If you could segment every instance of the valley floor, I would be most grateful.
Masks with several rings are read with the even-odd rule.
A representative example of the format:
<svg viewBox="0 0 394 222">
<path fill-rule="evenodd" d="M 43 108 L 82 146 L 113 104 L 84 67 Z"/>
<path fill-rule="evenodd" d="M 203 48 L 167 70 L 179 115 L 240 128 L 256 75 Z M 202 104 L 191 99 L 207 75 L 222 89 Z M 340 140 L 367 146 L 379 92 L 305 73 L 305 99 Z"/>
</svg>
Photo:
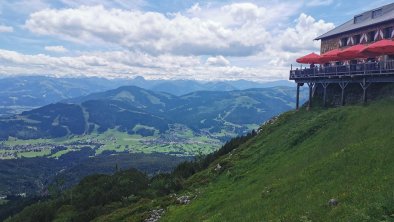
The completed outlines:
<svg viewBox="0 0 394 222">
<path fill-rule="evenodd" d="M 180 126 L 174 126 L 164 134 L 155 133 L 153 136 L 142 136 L 137 134 L 131 135 L 124 132 L 120 132 L 116 130 L 109 130 L 103 133 L 95 133 L 79 136 L 77 135 L 51 139 L 35 139 L 25 140 L 10 138 L 6 141 L 0 142 L 0 159 L 12 159 L 24 157 L 42 157 L 57 158 L 71 151 L 79 151 L 83 148 L 90 148 L 98 155 L 104 152 L 125 153 L 162 153 L 180 156 L 191 156 L 210 153 L 218 149 L 223 142 L 217 138 L 225 136 L 230 137 L 237 135 L 228 131 L 221 134 L 201 134 L 197 135 L 190 129 Z"/>
</svg>

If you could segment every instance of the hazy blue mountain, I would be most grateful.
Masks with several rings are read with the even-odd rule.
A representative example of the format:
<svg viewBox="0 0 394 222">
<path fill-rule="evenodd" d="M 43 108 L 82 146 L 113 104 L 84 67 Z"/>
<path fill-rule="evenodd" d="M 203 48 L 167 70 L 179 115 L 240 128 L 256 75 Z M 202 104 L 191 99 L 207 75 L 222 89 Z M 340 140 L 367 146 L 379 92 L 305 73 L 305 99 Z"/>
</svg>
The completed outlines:
<svg viewBox="0 0 394 222">
<path fill-rule="evenodd" d="M 25 76 L 23 77 L 12 77 L 0 79 L 0 114 L 9 114 L 16 113 L 56 102 L 61 100 L 89 94 L 93 92 L 102 91 L 117 87 L 122 83 L 101 78 L 57 78 L 41 76 Z"/>
<path fill-rule="evenodd" d="M 155 91 L 169 93 L 175 95 L 182 95 L 196 91 L 222 91 L 241 90 L 251 88 L 263 88 L 277 86 L 288 86 L 290 82 L 286 81 L 279 81 L 268 83 L 260 83 L 244 80 L 213 82 L 203 82 L 191 80 L 147 80 L 142 77 L 137 77 L 133 79 L 109 79 L 93 77 L 91 78 L 58 78 L 42 76 L 20 76 L 12 77 L 0 78 L 0 115 L 15 114 L 52 103 L 97 92 L 105 91 L 126 85 L 132 85 Z"/>
<path fill-rule="evenodd" d="M 176 96 L 166 93 L 152 91 L 133 86 L 127 86 L 104 92 L 92 94 L 74 99 L 67 100 L 63 103 L 52 104 L 17 115 L 0 118 L 0 139 L 6 139 L 10 136 L 22 139 L 48 138 L 61 137 L 68 135 L 79 135 L 88 134 L 94 131 L 103 132 L 109 129 L 114 129 L 131 134 L 149 135 L 149 132 L 136 132 L 131 130 L 138 125 L 151 127 L 153 131 L 165 132 L 170 124 L 178 123 L 186 126 L 197 132 L 206 131 L 210 133 L 217 133 L 230 127 L 232 132 L 239 134 L 248 131 L 250 124 L 260 124 L 271 117 L 294 107 L 294 88 L 288 87 L 281 87 L 228 91 L 200 91 L 180 96 Z"/>
</svg>

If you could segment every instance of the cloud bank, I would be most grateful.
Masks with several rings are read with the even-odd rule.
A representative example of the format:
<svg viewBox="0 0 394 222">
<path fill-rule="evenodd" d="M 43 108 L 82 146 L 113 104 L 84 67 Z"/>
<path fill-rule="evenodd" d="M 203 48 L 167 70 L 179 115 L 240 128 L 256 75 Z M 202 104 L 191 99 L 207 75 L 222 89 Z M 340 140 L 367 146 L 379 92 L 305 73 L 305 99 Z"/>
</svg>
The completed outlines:
<svg viewBox="0 0 394 222">
<path fill-rule="evenodd" d="M 114 77 L 133 77 L 141 74 L 147 78 L 190 78 L 207 80 L 212 79 L 245 79 L 260 80 L 287 79 L 289 65 L 297 57 L 305 53 L 318 50 L 319 42 L 312 42 L 315 37 L 333 28 L 334 25 L 301 13 L 295 21 L 288 21 L 293 16 L 288 4 L 277 4 L 269 7 L 252 3 L 233 3 L 216 6 L 195 4 L 185 11 L 164 14 L 157 12 L 128 9 L 111 8 L 102 5 L 78 6 L 58 9 L 48 8 L 31 13 L 23 24 L 24 28 L 35 35 L 66 42 L 82 48 L 95 48 L 87 51 L 67 49 L 60 45 L 46 46 L 45 50 L 54 54 L 25 54 L 8 50 L 0 50 L 0 74 L 24 74 L 29 73 L 63 75 L 80 75 Z M 74 2 L 63 0 L 70 5 Z M 60 53 L 65 55 L 55 55 Z"/>
<path fill-rule="evenodd" d="M 63 53 L 69 51 L 63 46 L 46 46 L 43 48 L 47 51 L 59 53 Z"/>
<path fill-rule="evenodd" d="M 0 25 L 0 33 L 13 32 L 14 31 L 13 27 L 10 26 Z"/>
</svg>

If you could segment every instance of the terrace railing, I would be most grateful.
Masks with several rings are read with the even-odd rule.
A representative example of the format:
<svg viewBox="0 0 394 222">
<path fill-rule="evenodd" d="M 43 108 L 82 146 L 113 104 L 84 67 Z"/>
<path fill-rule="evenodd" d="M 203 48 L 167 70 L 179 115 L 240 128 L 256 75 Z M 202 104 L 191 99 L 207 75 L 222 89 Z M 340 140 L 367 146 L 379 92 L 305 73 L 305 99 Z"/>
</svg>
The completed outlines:
<svg viewBox="0 0 394 222">
<path fill-rule="evenodd" d="M 324 67 L 320 66 L 320 67 L 309 68 L 290 70 L 290 80 L 302 79 L 315 78 L 337 78 L 349 76 L 350 77 L 359 76 L 382 75 L 394 75 L 394 60 L 389 60 L 384 62 L 369 62 L 357 64 L 343 65 L 330 66 Z"/>
</svg>

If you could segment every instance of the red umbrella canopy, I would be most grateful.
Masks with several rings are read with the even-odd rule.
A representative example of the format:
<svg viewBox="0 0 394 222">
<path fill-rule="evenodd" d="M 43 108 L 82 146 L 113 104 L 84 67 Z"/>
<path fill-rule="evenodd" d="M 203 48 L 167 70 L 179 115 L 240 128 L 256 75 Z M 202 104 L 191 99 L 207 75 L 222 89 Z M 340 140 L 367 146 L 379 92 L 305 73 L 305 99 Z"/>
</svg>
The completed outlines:
<svg viewBox="0 0 394 222">
<path fill-rule="evenodd" d="M 366 58 L 369 56 L 360 52 L 366 48 L 366 46 L 364 45 L 359 44 L 350 47 L 344 50 L 339 52 L 338 55 L 340 58 L 349 60 L 351 59 L 362 58 Z"/>
<path fill-rule="evenodd" d="M 334 49 L 334 50 L 329 51 L 321 55 L 321 57 L 320 61 L 324 63 L 326 62 L 333 61 L 339 61 L 344 60 L 344 59 L 338 56 L 338 52 L 339 53 L 342 51 L 338 49 Z"/>
<path fill-rule="evenodd" d="M 321 59 L 320 55 L 317 54 L 313 52 L 309 54 L 308 54 L 297 59 L 296 58 L 296 62 L 305 64 L 320 63 L 320 57 Z"/>
<path fill-rule="evenodd" d="M 367 46 L 363 51 L 362 49 L 362 53 L 370 53 L 380 55 L 394 54 L 394 43 L 392 40 L 384 39 L 383 39 Z"/>
</svg>

